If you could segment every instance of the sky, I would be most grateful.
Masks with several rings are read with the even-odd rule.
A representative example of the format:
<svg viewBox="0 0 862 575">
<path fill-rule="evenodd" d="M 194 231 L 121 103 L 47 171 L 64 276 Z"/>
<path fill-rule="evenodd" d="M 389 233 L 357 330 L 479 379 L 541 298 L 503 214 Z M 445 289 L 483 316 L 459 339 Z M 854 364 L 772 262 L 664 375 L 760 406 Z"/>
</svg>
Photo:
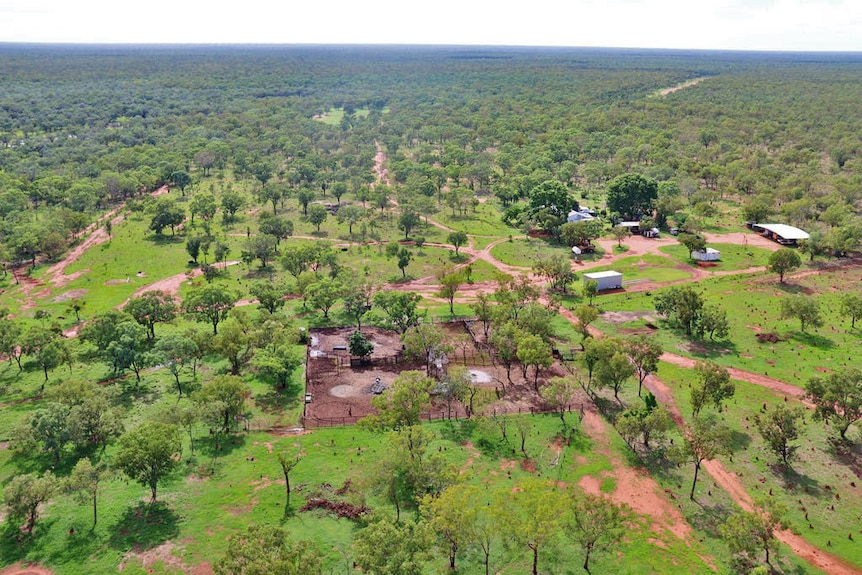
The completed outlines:
<svg viewBox="0 0 862 575">
<path fill-rule="evenodd" d="M 862 0 L 415 0 L 243 0 L 232 2 L 220 0 L 147 0 L 139 3 L 120 0 L 0 0 L 0 42 L 102 43 L 309 44 L 428 44 L 601 47 L 739 50 L 820 51 L 862 51 Z"/>
</svg>

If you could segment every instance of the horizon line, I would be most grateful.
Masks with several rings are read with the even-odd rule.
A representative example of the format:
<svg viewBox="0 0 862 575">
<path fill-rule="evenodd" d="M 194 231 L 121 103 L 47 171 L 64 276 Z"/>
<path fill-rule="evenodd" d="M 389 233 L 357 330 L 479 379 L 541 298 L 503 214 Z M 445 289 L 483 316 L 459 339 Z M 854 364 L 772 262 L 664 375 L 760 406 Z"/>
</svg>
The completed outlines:
<svg viewBox="0 0 862 575">
<path fill-rule="evenodd" d="M 149 48 L 288 48 L 435 48 L 482 49 L 523 49 L 546 50 L 602 50 L 648 52 L 686 52 L 731 53 L 792 54 L 825 54 L 862 55 L 862 50 L 766 48 L 708 48 L 686 47 L 650 47 L 575 45 L 492 44 L 430 43 L 377 42 L 373 43 L 309 42 L 154 42 L 104 42 L 72 41 L 26 41 L 0 40 L 0 47 L 103 47 L 126 48 L 144 47 Z"/>
</svg>

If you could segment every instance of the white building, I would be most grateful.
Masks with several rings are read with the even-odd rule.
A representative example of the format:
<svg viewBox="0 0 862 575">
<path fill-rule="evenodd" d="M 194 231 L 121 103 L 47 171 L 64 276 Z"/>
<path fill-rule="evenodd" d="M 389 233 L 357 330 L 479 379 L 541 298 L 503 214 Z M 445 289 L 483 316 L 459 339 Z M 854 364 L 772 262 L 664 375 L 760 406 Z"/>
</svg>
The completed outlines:
<svg viewBox="0 0 862 575">
<path fill-rule="evenodd" d="M 610 270 L 608 271 L 588 273 L 583 274 L 584 283 L 590 280 L 596 281 L 599 291 L 605 290 L 622 288 L 622 281 L 623 273 Z"/>
<path fill-rule="evenodd" d="M 589 221 L 596 219 L 596 218 L 593 212 L 587 208 L 582 207 L 575 210 L 570 211 L 567 217 L 567 222 Z"/>
<path fill-rule="evenodd" d="M 712 248 L 707 247 L 704 251 L 695 250 L 691 252 L 691 257 L 696 260 L 703 261 L 716 261 L 720 260 L 720 251 Z"/>
<path fill-rule="evenodd" d="M 796 246 L 798 241 L 810 239 L 809 233 L 796 227 L 784 224 L 763 224 L 755 223 L 750 226 L 752 230 L 760 233 L 764 236 L 769 238 L 783 245 L 789 245 Z"/>
</svg>

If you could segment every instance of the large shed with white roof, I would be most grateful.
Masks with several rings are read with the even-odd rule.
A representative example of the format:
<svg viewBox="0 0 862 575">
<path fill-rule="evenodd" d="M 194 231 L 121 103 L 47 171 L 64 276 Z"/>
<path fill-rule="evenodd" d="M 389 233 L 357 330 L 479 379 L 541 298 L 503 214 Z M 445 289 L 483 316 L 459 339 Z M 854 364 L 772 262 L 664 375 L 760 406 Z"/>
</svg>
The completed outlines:
<svg viewBox="0 0 862 575">
<path fill-rule="evenodd" d="M 583 274 L 584 283 L 590 280 L 596 281 L 598 290 L 618 289 L 622 287 L 622 282 L 623 274 L 619 272 L 610 270 L 606 271 L 587 273 Z"/>
<path fill-rule="evenodd" d="M 753 231 L 758 232 L 767 237 L 783 245 L 796 245 L 799 240 L 806 240 L 810 237 L 808 233 L 796 227 L 784 224 L 765 224 L 753 223 L 750 226 Z"/>
</svg>

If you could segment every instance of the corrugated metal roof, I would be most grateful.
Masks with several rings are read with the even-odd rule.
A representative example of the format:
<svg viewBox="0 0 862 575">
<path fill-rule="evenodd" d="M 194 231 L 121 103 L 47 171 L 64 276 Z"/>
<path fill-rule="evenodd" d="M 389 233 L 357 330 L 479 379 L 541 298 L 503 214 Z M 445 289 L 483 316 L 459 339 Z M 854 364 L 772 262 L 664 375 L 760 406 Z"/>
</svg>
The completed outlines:
<svg viewBox="0 0 862 575">
<path fill-rule="evenodd" d="M 784 224 L 754 224 L 758 227 L 769 231 L 785 239 L 792 240 L 800 240 L 809 239 L 810 235 L 806 232 L 796 227 Z"/>
<path fill-rule="evenodd" d="M 598 279 L 612 277 L 622 277 L 623 274 L 619 272 L 609 270 L 607 271 L 588 273 L 583 274 L 583 277 L 587 279 Z"/>
</svg>

